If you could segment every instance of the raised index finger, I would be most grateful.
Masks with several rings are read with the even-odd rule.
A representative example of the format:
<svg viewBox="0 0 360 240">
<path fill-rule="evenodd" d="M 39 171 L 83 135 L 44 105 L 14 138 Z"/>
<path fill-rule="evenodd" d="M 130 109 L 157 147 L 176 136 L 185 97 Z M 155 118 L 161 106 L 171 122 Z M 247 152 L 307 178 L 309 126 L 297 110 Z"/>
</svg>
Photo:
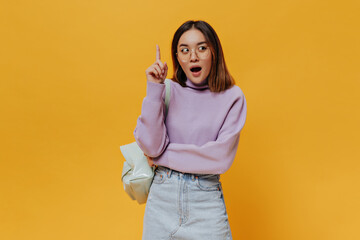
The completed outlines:
<svg viewBox="0 0 360 240">
<path fill-rule="evenodd" d="M 160 49 L 157 43 L 156 45 L 156 60 L 160 60 L 161 56 L 160 55 Z"/>
</svg>

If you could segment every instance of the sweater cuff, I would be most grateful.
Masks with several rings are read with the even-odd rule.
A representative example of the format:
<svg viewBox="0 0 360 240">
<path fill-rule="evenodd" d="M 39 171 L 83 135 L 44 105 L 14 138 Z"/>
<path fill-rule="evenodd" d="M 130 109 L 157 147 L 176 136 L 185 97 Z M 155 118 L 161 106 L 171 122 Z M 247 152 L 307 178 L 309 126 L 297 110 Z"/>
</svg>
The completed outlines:
<svg viewBox="0 0 360 240">
<path fill-rule="evenodd" d="M 148 99 L 156 101 L 162 101 L 162 96 L 165 88 L 165 84 L 159 83 L 155 83 L 147 80 L 147 86 L 146 95 Z"/>
<path fill-rule="evenodd" d="M 168 154 L 166 150 L 161 155 L 155 158 L 153 158 L 154 163 L 157 165 L 161 166 L 170 167 L 169 165 Z"/>
</svg>

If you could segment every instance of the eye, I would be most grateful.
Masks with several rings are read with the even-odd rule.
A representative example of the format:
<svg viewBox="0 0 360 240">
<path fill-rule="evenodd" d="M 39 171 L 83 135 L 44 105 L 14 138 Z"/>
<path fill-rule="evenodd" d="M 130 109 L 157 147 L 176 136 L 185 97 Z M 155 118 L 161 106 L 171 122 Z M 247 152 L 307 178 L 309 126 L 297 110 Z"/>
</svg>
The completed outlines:
<svg viewBox="0 0 360 240">
<path fill-rule="evenodd" d="M 181 52 L 185 54 L 189 52 L 189 49 L 188 48 L 184 48 L 180 50 L 182 51 Z"/>
<path fill-rule="evenodd" d="M 203 52 L 207 50 L 207 46 L 200 46 L 199 49 L 200 52 Z"/>
</svg>

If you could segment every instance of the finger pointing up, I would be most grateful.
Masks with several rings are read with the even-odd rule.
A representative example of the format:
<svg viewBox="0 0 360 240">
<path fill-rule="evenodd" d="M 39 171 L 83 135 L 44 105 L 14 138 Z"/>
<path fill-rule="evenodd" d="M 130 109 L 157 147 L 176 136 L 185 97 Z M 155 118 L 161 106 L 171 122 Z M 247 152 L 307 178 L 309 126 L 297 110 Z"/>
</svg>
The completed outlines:
<svg viewBox="0 0 360 240">
<path fill-rule="evenodd" d="M 160 60 L 161 58 L 160 53 L 160 49 L 157 43 L 156 45 L 156 60 Z"/>
</svg>

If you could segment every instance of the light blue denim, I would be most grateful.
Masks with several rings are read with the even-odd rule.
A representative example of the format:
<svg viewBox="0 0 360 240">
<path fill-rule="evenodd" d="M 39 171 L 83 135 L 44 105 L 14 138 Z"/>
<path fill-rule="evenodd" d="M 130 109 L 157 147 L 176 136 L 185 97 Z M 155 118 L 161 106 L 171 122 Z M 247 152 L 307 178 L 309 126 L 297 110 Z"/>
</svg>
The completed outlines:
<svg viewBox="0 0 360 240">
<path fill-rule="evenodd" d="M 228 240 L 232 238 L 221 185 L 220 180 L 220 175 L 203 175 L 183 173 L 179 172 L 163 167 L 158 167 L 155 171 L 155 175 L 150 190 L 146 205 L 143 226 L 143 240 L 203 240 Z"/>
</svg>

